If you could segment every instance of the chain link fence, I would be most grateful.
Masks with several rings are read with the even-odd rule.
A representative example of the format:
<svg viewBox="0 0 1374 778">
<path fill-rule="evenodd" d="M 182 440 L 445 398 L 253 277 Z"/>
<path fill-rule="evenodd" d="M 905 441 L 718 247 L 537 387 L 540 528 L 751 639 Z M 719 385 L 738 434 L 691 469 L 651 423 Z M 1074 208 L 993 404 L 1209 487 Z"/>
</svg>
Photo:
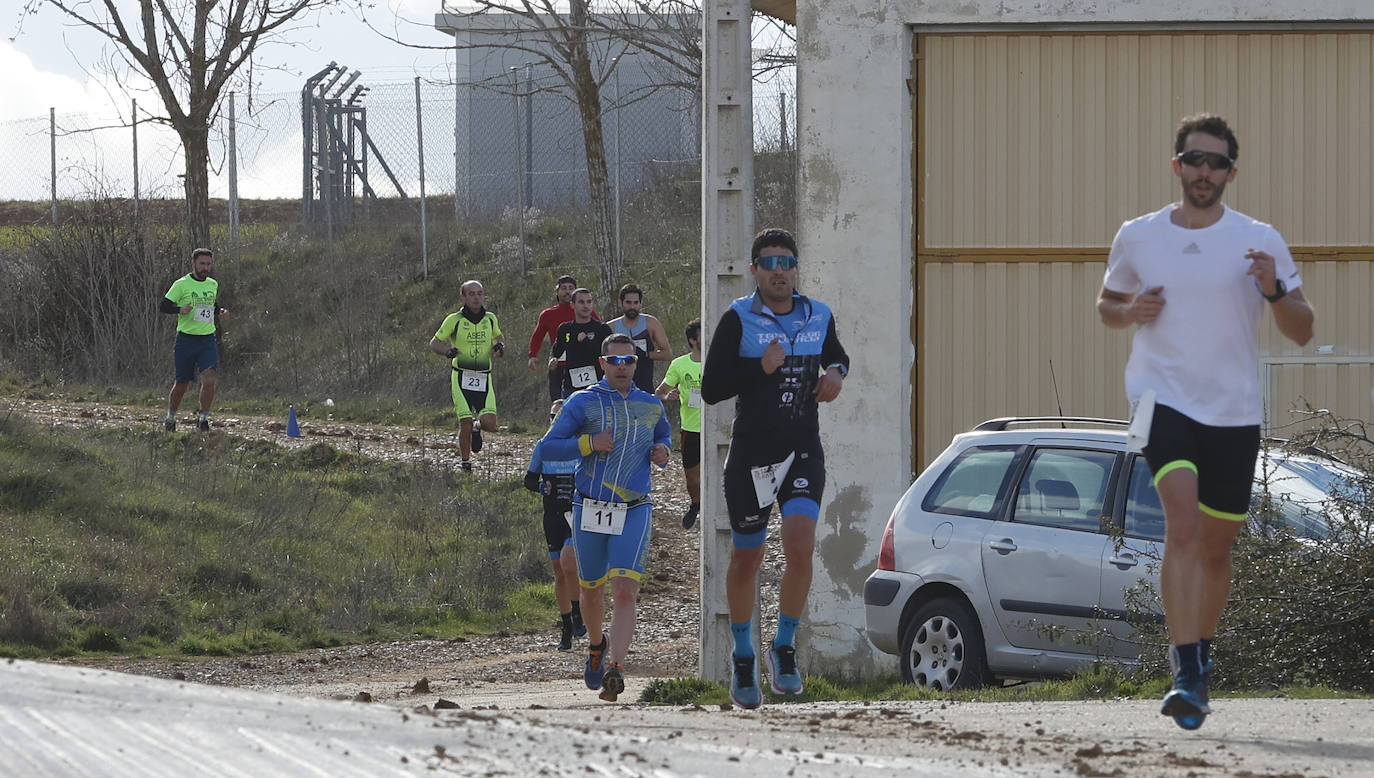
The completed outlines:
<svg viewBox="0 0 1374 778">
<path fill-rule="evenodd" d="M 370 84 L 357 102 L 362 106 L 355 146 L 367 185 L 377 198 L 414 200 L 420 196 L 422 171 L 426 195 L 450 195 L 455 218 L 496 214 L 520 204 L 548 211 L 579 207 L 586 198 L 587 178 L 581 122 L 576 104 L 537 74 L 512 72 L 511 84 L 496 89 L 432 81 Z M 180 144 L 172 129 L 151 119 L 145 107 L 131 103 L 128 113 L 107 115 L 66 113 L 0 122 L 0 200 L 61 201 L 112 197 L 181 199 L 184 166 Z M 310 186 L 318 197 L 318 184 L 305 138 L 301 93 L 238 94 L 224 102 L 212 129 L 210 146 L 211 198 L 228 199 L 233 175 L 240 200 L 301 199 Z M 626 197 L 670 171 L 700 168 L 700 105 L 696 94 L 678 88 L 618 95 L 614 78 L 602 88 L 602 127 L 608 176 Z M 754 87 L 755 147 L 760 153 L 795 150 L 795 88 L 790 76 L 774 77 Z M 231 104 L 235 154 L 230 155 Z M 216 208 L 211 218 L 223 222 L 223 211 Z M 356 194 L 366 204 L 360 181 Z"/>
</svg>

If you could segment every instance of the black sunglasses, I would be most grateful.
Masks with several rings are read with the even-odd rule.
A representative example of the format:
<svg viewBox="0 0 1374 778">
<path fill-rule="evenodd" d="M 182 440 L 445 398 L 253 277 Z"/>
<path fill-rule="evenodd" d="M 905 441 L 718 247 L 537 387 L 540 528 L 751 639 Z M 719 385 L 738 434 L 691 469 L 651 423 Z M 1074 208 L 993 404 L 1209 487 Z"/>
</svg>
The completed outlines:
<svg viewBox="0 0 1374 778">
<path fill-rule="evenodd" d="M 1197 149 L 1193 149 L 1176 154 L 1175 159 L 1185 165 L 1192 167 L 1200 167 L 1205 163 L 1213 170 L 1228 170 L 1234 165 L 1234 160 L 1223 154 L 1216 152 L 1210 152 Z"/>
</svg>

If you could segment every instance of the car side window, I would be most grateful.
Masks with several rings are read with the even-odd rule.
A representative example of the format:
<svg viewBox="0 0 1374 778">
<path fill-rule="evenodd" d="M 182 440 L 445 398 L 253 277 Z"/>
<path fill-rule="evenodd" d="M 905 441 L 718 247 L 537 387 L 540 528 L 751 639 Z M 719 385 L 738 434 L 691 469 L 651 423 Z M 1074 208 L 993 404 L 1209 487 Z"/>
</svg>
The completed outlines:
<svg viewBox="0 0 1374 778">
<path fill-rule="evenodd" d="M 1017 447 L 975 447 L 964 452 L 952 462 L 927 494 L 921 508 L 929 512 L 947 513 L 987 518 L 992 518 L 997 512 L 1000 505 L 999 496 L 1004 493 L 1010 469 L 1018 451 Z"/>
<path fill-rule="evenodd" d="M 1153 477 L 1144 456 L 1136 456 L 1133 462 L 1127 496 L 1124 520 L 1124 533 L 1129 536 L 1158 541 L 1164 541 L 1165 527 L 1164 516 L 1160 499 L 1153 482 Z"/>
<path fill-rule="evenodd" d="M 1017 522 L 1058 527 L 1088 532 L 1099 532 L 1107 492 L 1116 457 L 1114 452 L 1083 450 L 1043 448 L 1035 451 L 1018 486 L 1013 520 Z"/>
</svg>

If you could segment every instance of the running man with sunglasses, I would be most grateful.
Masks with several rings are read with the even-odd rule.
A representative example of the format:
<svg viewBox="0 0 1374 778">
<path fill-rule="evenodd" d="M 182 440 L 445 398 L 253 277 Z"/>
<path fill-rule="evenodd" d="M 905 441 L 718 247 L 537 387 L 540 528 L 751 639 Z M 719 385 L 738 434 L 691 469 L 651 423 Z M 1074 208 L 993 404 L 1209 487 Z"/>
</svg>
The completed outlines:
<svg viewBox="0 0 1374 778">
<path fill-rule="evenodd" d="M 797 667 L 794 638 L 810 589 L 816 529 L 825 482 L 824 455 L 819 435 L 818 402 L 830 402 L 840 394 L 850 361 L 839 341 L 830 308 L 796 292 L 798 250 L 791 232 L 774 228 L 761 231 L 753 241 L 751 271 L 758 287 L 753 294 L 735 301 L 716 326 L 702 371 L 701 397 L 709 405 L 737 397 L 730 449 L 724 467 L 724 490 L 732 531 L 732 550 L 725 584 L 734 643 L 730 692 L 732 700 L 743 708 L 758 708 L 761 701 L 752 631 L 757 576 L 762 562 L 768 523 L 775 503 L 779 505 L 785 566 L 780 588 L 777 633 L 766 655 L 772 688 L 778 694 L 803 692 L 802 672 Z"/>
<path fill-rule="evenodd" d="M 650 465 L 666 466 L 671 452 L 671 427 L 660 399 L 634 385 L 633 380 L 637 359 L 633 340 L 624 334 L 613 334 L 601 341 L 603 380 L 570 395 L 540 445 L 542 455 L 551 459 L 578 458 L 573 499 L 573 538 L 582 595 L 582 618 L 591 638 L 583 676 L 588 689 L 601 690 L 600 699 L 614 702 L 625 687 L 622 664 L 628 654 L 636 626 L 636 600 L 649 552 L 651 504 L 648 498 L 652 486 Z M 604 584 L 609 580 L 615 615 L 608 634 L 604 630 Z"/>
<path fill-rule="evenodd" d="M 1228 208 L 1221 202 L 1226 186 L 1237 177 L 1238 142 L 1223 118 L 1204 113 L 1183 119 L 1176 133 L 1172 171 L 1182 185 L 1182 201 L 1122 224 L 1113 242 L 1097 306 L 1104 324 L 1116 330 L 1136 325 L 1125 375 L 1126 394 L 1134 410 L 1148 390 L 1155 394 L 1153 417 L 1144 451 L 1164 508 L 1166 528 L 1160 587 L 1171 644 L 1172 689 L 1165 695 L 1161 711 L 1184 729 L 1197 729 L 1210 712 L 1207 683 L 1212 664 L 1210 648 L 1231 588 L 1231 548 L 1246 519 L 1259 444 L 1262 410 L 1258 379 L 1258 332 L 1268 306 L 1282 335 L 1302 346 L 1313 337 L 1314 312 L 1300 289 L 1302 281 L 1287 245 L 1274 228 Z"/>
</svg>

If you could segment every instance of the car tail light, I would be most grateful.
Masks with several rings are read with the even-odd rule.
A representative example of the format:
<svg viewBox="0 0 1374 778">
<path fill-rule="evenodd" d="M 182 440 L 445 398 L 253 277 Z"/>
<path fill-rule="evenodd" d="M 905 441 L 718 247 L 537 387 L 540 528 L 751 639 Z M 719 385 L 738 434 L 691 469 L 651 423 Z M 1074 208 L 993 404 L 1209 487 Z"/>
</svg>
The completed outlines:
<svg viewBox="0 0 1374 778">
<path fill-rule="evenodd" d="M 895 571 L 894 525 L 893 519 L 889 518 L 883 533 L 878 560 L 878 570 Z"/>
</svg>

